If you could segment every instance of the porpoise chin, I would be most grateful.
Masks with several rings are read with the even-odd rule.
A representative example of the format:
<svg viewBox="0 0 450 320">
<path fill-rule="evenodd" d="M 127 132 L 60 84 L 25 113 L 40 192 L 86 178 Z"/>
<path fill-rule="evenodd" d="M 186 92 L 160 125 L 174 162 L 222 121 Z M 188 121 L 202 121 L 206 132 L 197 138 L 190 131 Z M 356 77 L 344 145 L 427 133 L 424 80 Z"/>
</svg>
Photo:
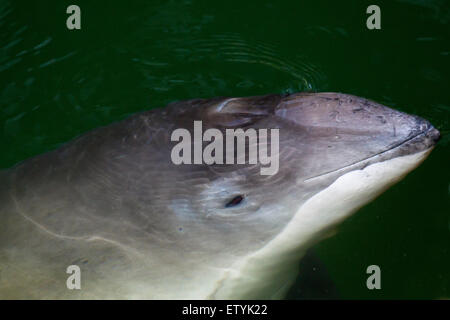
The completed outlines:
<svg viewBox="0 0 450 320">
<path fill-rule="evenodd" d="M 172 103 L 166 107 L 136 114 L 125 120 L 88 132 L 54 151 L 34 157 L 0 173 L 0 299 L 259 299 L 282 298 L 298 276 L 299 261 L 308 249 L 333 231 L 337 225 L 417 167 L 428 155 L 439 138 L 439 132 L 426 120 L 394 110 L 364 98 L 338 93 L 299 93 L 287 95 L 270 95 L 257 97 L 200 99 Z M 261 174 L 262 163 L 226 164 L 175 164 L 170 156 L 176 143 L 170 138 L 174 130 L 182 128 L 193 133 L 194 121 L 201 121 L 204 130 L 214 128 L 222 132 L 228 129 L 279 129 L 278 170 L 272 175 Z M 73 289 L 68 285 L 70 266 L 78 266 L 81 287 Z"/>
</svg>

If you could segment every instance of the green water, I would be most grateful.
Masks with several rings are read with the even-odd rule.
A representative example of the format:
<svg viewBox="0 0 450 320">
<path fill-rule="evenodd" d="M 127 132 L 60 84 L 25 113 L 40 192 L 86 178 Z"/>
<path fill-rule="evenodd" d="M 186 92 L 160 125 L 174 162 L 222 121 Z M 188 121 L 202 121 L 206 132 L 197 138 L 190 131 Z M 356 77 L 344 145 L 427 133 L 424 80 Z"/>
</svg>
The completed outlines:
<svg viewBox="0 0 450 320">
<path fill-rule="evenodd" d="M 450 0 L 357 1 L 126 1 L 10 1 L 0 0 L 0 167 L 7 168 L 24 159 L 58 147 L 62 143 L 90 129 L 119 120 L 135 112 L 164 105 L 170 101 L 212 96 L 242 96 L 301 91 L 338 91 L 366 97 L 409 113 L 414 113 L 431 121 L 443 134 L 443 138 L 426 162 L 404 180 L 343 224 L 338 235 L 320 244 L 316 249 L 342 298 L 382 299 L 403 298 L 450 298 L 450 140 L 449 135 L 450 93 Z M 66 27 L 66 7 L 75 3 L 81 7 L 81 30 L 69 31 Z M 380 265 L 382 290 L 366 289 L 366 267 L 372 264 Z M 381 9 L 381 30 L 368 30 L 366 9 L 369 4 L 378 4 Z"/>
</svg>

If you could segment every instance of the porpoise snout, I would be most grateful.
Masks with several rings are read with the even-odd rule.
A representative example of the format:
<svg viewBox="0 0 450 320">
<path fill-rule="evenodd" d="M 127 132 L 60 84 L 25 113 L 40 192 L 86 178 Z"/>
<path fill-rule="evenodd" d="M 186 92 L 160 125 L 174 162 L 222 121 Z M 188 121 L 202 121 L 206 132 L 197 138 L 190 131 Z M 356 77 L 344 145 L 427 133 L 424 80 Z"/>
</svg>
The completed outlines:
<svg viewBox="0 0 450 320">
<path fill-rule="evenodd" d="M 427 149 L 435 145 L 440 136 L 440 132 L 425 119 L 399 111 L 370 100 L 352 95 L 328 92 L 330 93 L 302 93 L 286 96 L 276 109 L 276 115 L 296 124 L 307 131 L 319 135 L 329 137 L 328 145 L 335 145 L 335 137 L 340 137 L 342 141 L 347 141 L 347 149 L 352 149 L 355 154 L 362 150 L 367 155 L 381 153 L 401 146 L 402 153 L 406 154 L 413 153 Z"/>
<path fill-rule="evenodd" d="M 409 115 L 409 116 L 414 118 L 416 123 L 416 127 L 414 131 L 418 132 L 418 134 L 424 134 L 424 138 L 425 138 L 431 141 L 429 142 L 435 144 L 440 140 L 440 132 L 428 121 L 418 116 Z"/>
<path fill-rule="evenodd" d="M 428 121 L 418 116 L 401 113 L 401 117 L 405 118 L 404 123 L 405 121 L 408 125 L 403 128 L 408 130 L 407 135 L 405 135 L 404 141 L 400 143 L 402 149 L 409 153 L 412 153 L 425 150 L 434 147 L 440 138 L 440 132 Z"/>
<path fill-rule="evenodd" d="M 431 127 L 427 132 L 427 137 L 434 142 L 435 145 L 440 139 L 440 133 L 437 129 L 432 126 Z"/>
</svg>

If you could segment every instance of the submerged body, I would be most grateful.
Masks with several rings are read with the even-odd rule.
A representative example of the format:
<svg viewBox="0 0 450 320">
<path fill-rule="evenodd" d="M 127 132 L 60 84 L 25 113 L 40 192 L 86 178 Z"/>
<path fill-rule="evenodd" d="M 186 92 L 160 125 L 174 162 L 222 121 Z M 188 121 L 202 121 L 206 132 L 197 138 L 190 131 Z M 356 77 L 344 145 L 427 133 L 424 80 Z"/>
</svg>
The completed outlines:
<svg viewBox="0 0 450 320">
<path fill-rule="evenodd" d="M 285 96 L 275 95 L 245 98 L 222 98 L 176 102 L 165 108 L 137 114 L 126 120 L 90 132 L 54 151 L 28 160 L 0 174 L 0 299 L 10 298 L 189 299 L 226 299 L 281 298 L 296 279 L 299 261 L 307 249 L 325 237 L 343 220 L 403 177 L 423 161 L 438 139 L 439 133 L 425 120 L 396 111 L 362 98 L 336 93 L 302 93 Z M 175 165 L 171 160 L 171 133 L 179 127 L 192 131 L 194 120 L 201 120 L 205 128 L 224 130 L 228 128 L 279 128 L 279 170 L 273 176 L 260 175 L 260 165 L 186 165 Z M 66 268 L 77 264 L 81 271 L 81 290 L 68 290 Z M 237 197 L 243 200 L 232 206 L 227 205 Z"/>
</svg>

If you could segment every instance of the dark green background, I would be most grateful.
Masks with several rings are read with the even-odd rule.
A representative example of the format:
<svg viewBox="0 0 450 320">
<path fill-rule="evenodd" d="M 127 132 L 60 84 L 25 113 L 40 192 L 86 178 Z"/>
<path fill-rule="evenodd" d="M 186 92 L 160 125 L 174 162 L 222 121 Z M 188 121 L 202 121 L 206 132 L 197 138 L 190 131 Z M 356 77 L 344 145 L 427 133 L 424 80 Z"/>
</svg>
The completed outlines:
<svg viewBox="0 0 450 320">
<path fill-rule="evenodd" d="M 450 151 L 449 136 L 450 2 L 445 0 L 361 1 L 133 1 L 61 1 L 0 1 L 0 167 L 7 168 L 22 160 L 55 148 L 85 131 L 123 118 L 135 112 L 161 106 L 173 100 L 219 96 L 242 96 L 301 91 L 338 91 L 366 97 L 387 105 L 428 119 L 442 132 L 443 138 L 427 161 L 404 180 L 343 224 L 338 235 L 320 244 L 317 250 L 342 298 L 450 298 Z M 380 265 L 382 273 L 382 290 L 369 291 L 366 287 L 366 267 L 371 264 Z M 66 27 L 66 7 L 74 3 L 81 7 L 82 30 L 70 32 Z M 366 28 L 366 8 L 370 3 L 381 6 L 382 29 L 371 31 Z"/>
</svg>

